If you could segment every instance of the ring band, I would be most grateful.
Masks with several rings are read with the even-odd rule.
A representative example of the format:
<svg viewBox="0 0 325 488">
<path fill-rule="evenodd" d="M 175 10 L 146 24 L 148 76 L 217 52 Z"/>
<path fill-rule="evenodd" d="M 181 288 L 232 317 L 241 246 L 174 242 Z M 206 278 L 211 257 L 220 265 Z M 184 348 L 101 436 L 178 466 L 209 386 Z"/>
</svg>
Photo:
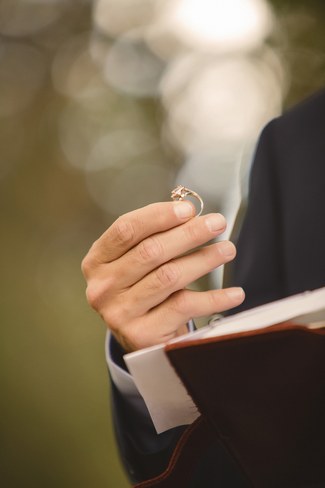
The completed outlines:
<svg viewBox="0 0 325 488">
<path fill-rule="evenodd" d="M 178 185 L 173 191 L 172 189 L 171 196 L 172 200 L 176 200 L 180 201 L 185 200 L 186 196 L 190 196 L 197 199 L 199 201 L 200 205 L 200 211 L 197 215 L 197 217 L 201 215 L 203 211 L 204 205 L 202 198 L 195 192 L 181 185 Z"/>
</svg>

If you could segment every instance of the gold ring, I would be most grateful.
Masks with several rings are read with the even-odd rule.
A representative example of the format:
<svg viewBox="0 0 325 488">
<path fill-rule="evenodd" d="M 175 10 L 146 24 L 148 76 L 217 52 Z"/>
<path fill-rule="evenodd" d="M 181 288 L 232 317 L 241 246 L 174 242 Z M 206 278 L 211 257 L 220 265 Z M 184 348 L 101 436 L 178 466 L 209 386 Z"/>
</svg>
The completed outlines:
<svg viewBox="0 0 325 488">
<path fill-rule="evenodd" d="M 171 196 L 172 200 L 176 200 L 181 201 L 185 199 L 187 195 L 188 196 L 195 198 L 200 202 L 200 211 L 197 215 L 197 217 L 201 215 L 203 211 L 204 205 L 202 198 L 195 192 L 181 185 L 178 185 L 173 191 L 172 189 Z"/>
</svg>

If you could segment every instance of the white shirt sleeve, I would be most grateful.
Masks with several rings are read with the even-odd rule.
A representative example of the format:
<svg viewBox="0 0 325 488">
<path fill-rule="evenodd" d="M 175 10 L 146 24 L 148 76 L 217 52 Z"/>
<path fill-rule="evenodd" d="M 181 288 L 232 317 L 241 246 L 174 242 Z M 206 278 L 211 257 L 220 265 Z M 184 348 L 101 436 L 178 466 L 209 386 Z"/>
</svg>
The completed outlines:
<svg viewBox="0 0 325 488">
<path fill-rule="evenodd" d="M 140 395 L 132 377 L 129 373 L 118 365 L 114 360 L 112 356 L 111 343 L 112 339 L 111 335 L 109 331 L 107 331 L 105 342 L 105 351 L 106 359 L 109 371 L 113 382 L 120 392 L 121 393 L 126 396 Z"/>
<path fill-rule="evenodd" d="M 127 397 L 129 401 L 133 403 L 136 399 L 140 397 L 142 398 L 138 390 L 130 373 L 129 373 L 124 369 L 119 366 L 114 360 L 112 353 L 111 343 L 112 339 L 110 332 L 108 331 L 106 335 L 105 344 L 105 351 L 106 359 L 108 367 L 112 380 L 119 391 L 123 396 Z M 193 319 L 188 322 L 188 329 L 190 332 L 196 329 Z"/>
</svg>

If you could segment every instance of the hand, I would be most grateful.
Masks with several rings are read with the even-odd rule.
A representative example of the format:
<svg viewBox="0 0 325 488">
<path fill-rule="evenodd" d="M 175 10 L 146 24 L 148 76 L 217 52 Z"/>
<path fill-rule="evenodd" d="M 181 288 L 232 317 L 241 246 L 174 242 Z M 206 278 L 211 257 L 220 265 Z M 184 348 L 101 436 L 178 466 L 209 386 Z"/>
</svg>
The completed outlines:
<svg viewBox="0 0 325 488">
<path fill-rule="evenodd" d="M 195 212 L 193 205 L 189 201 L 156 203 L 126 214 L 118 218 L 99 239 L 95 241 L 82 263 L 82 270 L 88 284 L 86 293 L 89 304 L 100 314 L 118 341 L 127 352 L 167 341 L 187 331 L 186 324 L 188 319 L 220 312 L 238 305 L 244 300 L 244 294 L 242 288 L 233 288 L 198 292 L 186 289 L 190 283 L 221 265 L 233 259 L 236 253 L 235 246 L 229 241 L 214 243 L 199 249 L 194 249 L 221 234 L 226 228 L 225 218 L 219 214 L 211 214 L 194 218 Z"/>
</svg>

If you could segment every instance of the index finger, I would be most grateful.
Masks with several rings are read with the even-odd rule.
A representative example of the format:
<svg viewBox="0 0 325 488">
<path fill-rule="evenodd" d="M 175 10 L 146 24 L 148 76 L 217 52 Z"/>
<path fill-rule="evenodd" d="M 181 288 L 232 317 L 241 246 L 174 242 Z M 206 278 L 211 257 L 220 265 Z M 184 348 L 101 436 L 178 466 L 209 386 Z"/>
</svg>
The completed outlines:
<svg viewBox="0 0 325 488">
<path fill-rule="evenodd" d="M 162 232 L 177 226 L 187 221 L 195 215 L 195 209 L 193 204 L 188 201 L 179 201 L 175 202 L 166 202 L 154 203 L 142 208 L 135 210 L 123 215 L 116 220 L 93 245 L 90 252 L 95 260 L 100 263 L 108 263 L 120 257 L 144 239 L 159 232 Z"/>
</svg>

